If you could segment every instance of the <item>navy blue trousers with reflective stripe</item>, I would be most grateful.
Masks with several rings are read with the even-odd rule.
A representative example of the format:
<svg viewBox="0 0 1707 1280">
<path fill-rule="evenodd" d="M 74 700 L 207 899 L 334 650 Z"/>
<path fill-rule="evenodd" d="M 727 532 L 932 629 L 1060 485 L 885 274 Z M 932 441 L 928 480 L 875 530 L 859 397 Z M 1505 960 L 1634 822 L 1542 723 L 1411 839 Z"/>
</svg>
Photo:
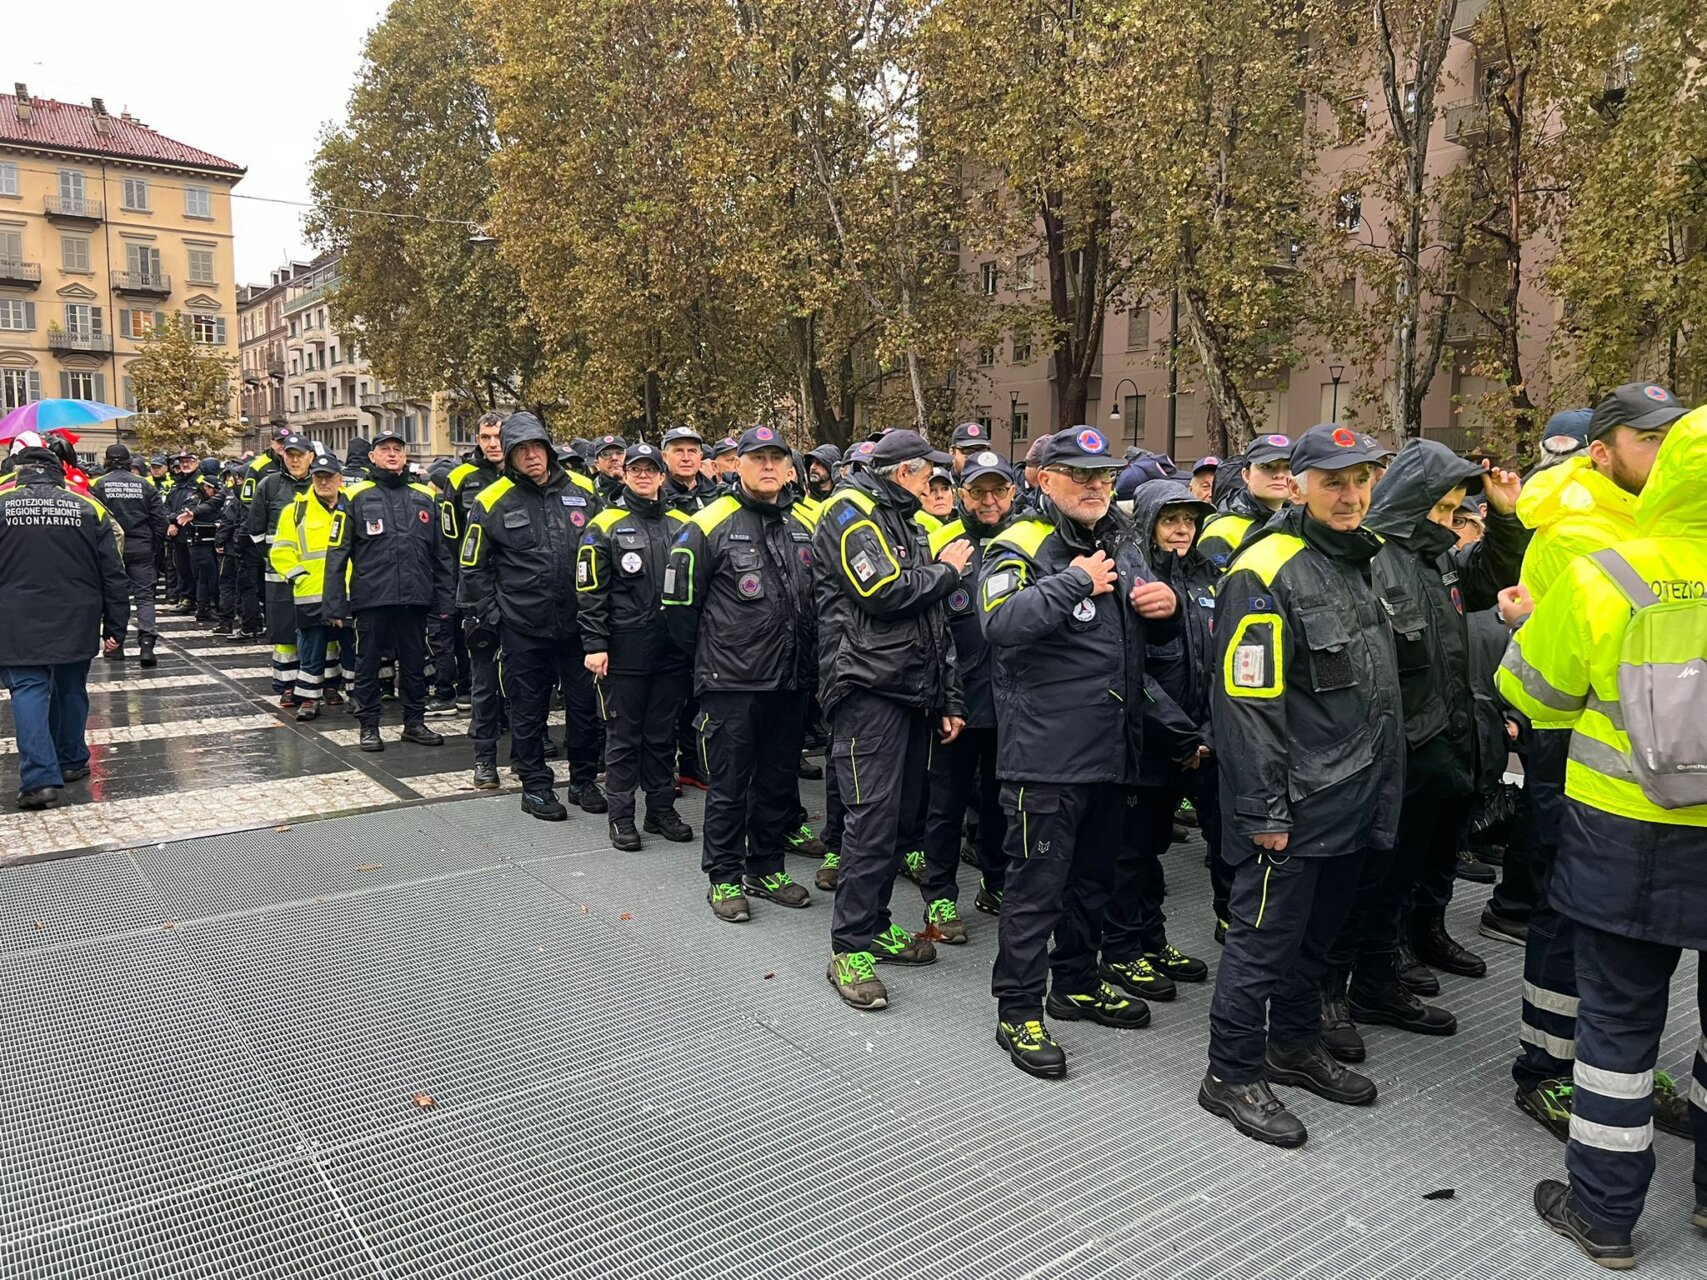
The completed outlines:
<svg viewBox="0 0 1707 1280">
<path fill-rule="evenodd" d="M 1548 1078 L 1570 1075 L 1576 1052 L 1576 969 L 1574 956 L 1577 925 L 1550 905 L 1549 892 L 1564 805 L 1563 783 L 1570 731 L 1535 731 L 1526 764 L 1525 786 L 1529 793 L 1531 821 L 1526 836 L 1530 868 L 1535 883 L 1535 906 L 1531 914 L 1525 952 L 1519 1054 L 1511 1070 L 1520 1089 L 1532 1090 Z"/>
<path fill-rule="evenodd" d="M 1574 1194 L 1586 1219 L 1598 1227 L 1627 1231 L 1639 1219 L 1656 1165 L 1653 1150 L 1653 1073 L 1666 1020 L 1671 982 L 1682 953 L 1679 947 L 1633 939 L 1579 924 L 1575 950 L 1580 1006 L 1576 1023 L 1577 1057 L 1574 1071 L 1573 1112 L 1566 1161 Z M 1695 1142 L 1694 1178 L 1696 1203 L 1707 1204 L 1707 1064 L 1699 1048 L 1694 1061 L 1691 1118 Z M 1707 1049 L 1707 965 L 1699 969 L 1698 1005 Z"/>
</svg>

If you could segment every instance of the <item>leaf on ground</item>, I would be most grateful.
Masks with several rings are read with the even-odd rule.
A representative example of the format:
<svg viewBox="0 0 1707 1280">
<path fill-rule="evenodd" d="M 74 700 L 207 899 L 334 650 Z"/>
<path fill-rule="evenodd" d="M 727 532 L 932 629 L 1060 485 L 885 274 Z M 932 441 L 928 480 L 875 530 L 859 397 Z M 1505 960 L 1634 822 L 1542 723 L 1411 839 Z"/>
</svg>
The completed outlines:
<svg viewBox="0 0 1707 1280">
<path fill-rule="evenodd" d="M 275 828 L 275 831 L 281 833 L 287 832 L 292 829 L 290 825 L 281 825 Z"/>
<path fill-rule="evenodd" d="M 632 914 L 628 912 L 624 912 L 619 915 L 619 920 L 624 922 L 633 920 Z"/>
<path fill-rule="evenodd" d="M 1425 1193 L 1422 1198 L 1426 1200 L 1447 1200 L 1455 1198 L 1455 1188 L 1444 1188 Z"/>
<path fill-rule="evenodd" d="M 763 976 L 763 980 L 773 980 L 776 976 L 774 972 L 766 972 Z"/>
<path fill-rule="evenodd" d="M 374 871 L 382 868 L 383 864 L 375 863 L 358 865 L 355 869 L 358 872 L 363 872 Z"/>
<path fill-rule="evenodd" d="M 420 1109 L 431 1109 L 436 1105 L 436 1101 L 430 1094 L 424 1093 L 415 1093 L 412 1097 L 412 1101 L 415 1106 Z"/>
</svg>

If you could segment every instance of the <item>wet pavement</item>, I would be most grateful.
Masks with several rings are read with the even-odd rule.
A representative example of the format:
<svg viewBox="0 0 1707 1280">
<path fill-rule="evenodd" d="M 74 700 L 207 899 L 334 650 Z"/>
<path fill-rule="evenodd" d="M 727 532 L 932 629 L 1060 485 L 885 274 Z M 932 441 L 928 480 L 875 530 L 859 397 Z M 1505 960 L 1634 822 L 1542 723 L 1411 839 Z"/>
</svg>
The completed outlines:
<svg viewBox="0 0 1707 1280">
<path fill-rule="evenodd" d="M 16 806 L 17 757 L 9 697 L 0 689 L 0 864 L 376 809 L 474 793 L 469 778 L 472 761 L 465 717 L 430 722 L 447 740 L 437 749 L 400 742 L 401 704 L 387 702 L 381 732 L 388 742 L 382 754 L 358 752 L 356 726 L 346 709 L 326 709 L 319 720 L 301 725 L 278 708 L 270 690 L 270 646 L 235 643 L 190 618 L 162 614 L 157 668 L 142 670 L 133 653 L 125 662 L 94 661 L 89 677 L 91 777 L 65 787 L 59 807 L 41 813 L 20 813 Z"/>
</svg>

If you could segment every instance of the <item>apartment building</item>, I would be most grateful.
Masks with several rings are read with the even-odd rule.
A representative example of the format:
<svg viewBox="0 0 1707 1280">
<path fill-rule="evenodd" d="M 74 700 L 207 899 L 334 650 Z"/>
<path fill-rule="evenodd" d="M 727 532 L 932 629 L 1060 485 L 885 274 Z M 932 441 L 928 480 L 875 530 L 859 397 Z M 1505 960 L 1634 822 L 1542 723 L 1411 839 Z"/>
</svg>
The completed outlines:
<svg viewBox="0 0 1707 1280">
<path fill-rule="evenodd" d="M 361 355 L 359 335 L 338 333 L 330 319 L 330 300 L 339 282 L 340 255 L 327 253 L 284 283 L 282 305 L 284 363 L 283 390 L 286 419 L 293 428 L 343 457 L 353 437 L 371 438 L 381 426 L 395 427 L 409 443 L 410 459 L 423 462 L 450 453 L 447 416 L 439 408 L 436 397 L 424 400 L 383 385 Z"/>
<path fill-rule="evenodd" d="M 242 433 L 237 445 L 243 452 L 258 452 L 266 446 L 274 429 L 287 425 L 287 400 L 285 386 L 288 329 L 284 314 L 286 287 L 295 277 L 310 270 L 310 263 L 293 261 L 273 270 L 266 285 L 242 285 L 237 292 L 239 339 L 240 404 Z"/>
<path fill-rule="evenodd" d="M 195 340 L 221 355 L 237 355 L 236 299 L 232 245 L 231 192 L 246 170 L 227 160 L 158 133 L 127 113 L 112 115 L 100 97 L 85 105 L 35 97 L 21 82 L 10 95 L 0 93 L 0 412 L 46 397 L 67 396 L 132 406 L 126 369 L 149 334 L 174 312 L 182 312 Z M 87 452 L 130 437 L 122 421 L 88 434 L 81 447 Z"/>
<path fill-rule="evenodd" d="M 1182 463 L 1209 453 L 1207 392 L 1193 383 L 1188 352 L 1176 386 L 1168 372 L 1173 314 L 1170 297 L 1165 295 L 1106 313 L 1097 375 L 1092 379 L 1085 417 L 1116 442 L 1169 453 Z M 1392 434 L 1371 397 L 1378 396 L 1386 371 L 1382 366 L 1358 367 L 1348 354 L 1323 351 L 1270 381 L 1241 388 L 1264 429 L 1295 435 L 1316 422 L 1345 421 L 1355 410 L 1359 424 L 1386 436 Z M 972 414 L 992 428 L 992 439 L 1023 453 L 1035 435 L 1054 429 L 1056 402 L 1048 352 L 1009 334 L 999 344 L 970 353 Z M 1437 113 L 1429 144 L 1430 172 L 1445 173 L 1463 163 L 1470 148 L 1487 140 L 1488 114 L 1481 100 L 1488 84 L 1483 58 L 1470 36 L 1488 0 L 1459 0 L 1454 23 L 1454 40 L 1436 96 Z M 1482 397 L 1499 389 L 1472 369 L 1468 351 L 1485 333 L 1485 322 L 1468 307 L 1448 317 L 1446 362 L 1433 378 L 1423 414 L 1424 432 L 1457 448 L 1465 446 L 1483 421 Z M 1352 187 L 1347 176 L 1367 159 L 1371 139 L 1359 130 L 1335 130 L 1335 104 L 1320 102 L 1317 124 L 1337 141 L 1318 157 L 1322 192 L 1340 198 L 1336 233 L 1369 241 L 1385 220 L 1378 201 Z M 1048 285 L 1043 266 L 1028 270 L 992 255 L 961 253 L 961 269 L 972 285 L 1001 302 L 1030 302 Z M 1559 308 L 1531 284 L 1522 299 L 1525 317 L 1521 346 L 1533 396 L 1546 412 L 1544 351 Z M 1353 117 L 1386 111 L 1379 83 L 1348 86 L 1346 98 Z M 1553 252 L 1550 243 L 1525 246 L 1531 281 Z M 1481 288 L 1473 263 L 1463 287 Z M 1293 269 L 1285 255 L 1277 252 L 1276 270 Z M 1363 292 L 1364 283 L 1353 280 L 1347 286 Z"/>
</svg>

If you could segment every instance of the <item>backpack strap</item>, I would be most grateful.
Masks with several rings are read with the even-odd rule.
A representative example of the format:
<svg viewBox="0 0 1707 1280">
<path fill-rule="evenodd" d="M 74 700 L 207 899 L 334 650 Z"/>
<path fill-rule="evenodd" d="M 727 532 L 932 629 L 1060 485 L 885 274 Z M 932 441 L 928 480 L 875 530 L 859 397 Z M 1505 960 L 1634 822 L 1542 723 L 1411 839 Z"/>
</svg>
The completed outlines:
<svg viewBox="0 0 1707 1280">
<path fill-rule="evenodd" d="M 1634 610 L 1639 610 L 1659 603 L 1659 599 L 1645 580 L 1615 548 L 1607 548 L 1588 554 L 1590 558 L 1609 576 Z"/>
</svg>

